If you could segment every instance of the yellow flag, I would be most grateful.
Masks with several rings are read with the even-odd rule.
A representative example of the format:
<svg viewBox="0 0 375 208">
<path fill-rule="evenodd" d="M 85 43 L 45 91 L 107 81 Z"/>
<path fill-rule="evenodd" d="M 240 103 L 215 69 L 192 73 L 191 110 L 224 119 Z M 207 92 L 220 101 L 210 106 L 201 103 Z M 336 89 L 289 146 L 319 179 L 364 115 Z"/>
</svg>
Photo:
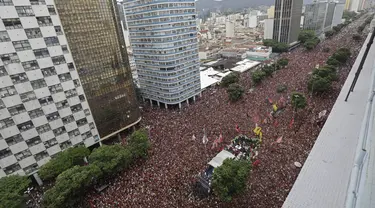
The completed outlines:
<svg viewBox="0 0 375 208">
<path fill-rule="evenodd" d="M 273 109 L 275 113 L 278 109 L 277 105 L 275 104 L 273 104 Z"/>
</svg>

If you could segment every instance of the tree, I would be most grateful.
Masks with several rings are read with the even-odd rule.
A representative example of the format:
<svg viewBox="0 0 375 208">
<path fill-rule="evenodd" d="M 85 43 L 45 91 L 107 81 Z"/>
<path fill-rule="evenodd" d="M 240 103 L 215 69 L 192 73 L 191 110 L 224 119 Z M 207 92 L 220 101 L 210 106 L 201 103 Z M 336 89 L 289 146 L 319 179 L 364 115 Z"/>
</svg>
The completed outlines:
<svg viewBox="0 0 375 208">
<path fill-rule="evenodd" d="M 334 33 L 338 33 L 341 29 L 339 26 L 336 26 L 332 27 L 332 28 L 334 32 Z"/>
<path fill-rule="evenodd" d="M 23 207 L 25 201 L 24 192 L 27 189 L 31 182 L 32 181 L 25 176 L 14 175 L 10 175 L 12 176 L 8 176 L 0 178 L 0 208 L 14 208 Z"/>
<path fill-rule="evenodd" d="M 146 158 L 148 155 L 148 150 L 150 149 L 151 145 L 149 140 L 147 131 L 145 129 L 141 129 L 136 131 L 131 135 L 129 140 L 128 141 L 128 146 L 131 152 L 134 159 L 139 158 Z"/>
<path fill-rule="evenodd" d="M 333 58 L 340 62 L 341 63 L 345 63 L 349 58 L 351 54 L 349 50 L 348 52 L 348 50 L 343 48 L 344 49 L 340 49 L 332 55 L 332 59 Z"/>
<path fill-rule="evenodd" d="M 117 144 L 118 145 L 109 145 L 111 146 L 104 145 L 98 148 L 93 150 L 93 151 L 89 157 L 89 162 L 99 167 L 103 173 L 103 174 L 108 175 L 112 175 L 117 173 L 127 167 L 131 164 L 133 160 L 132 153 L 130 150 L 122 146 Z"/>
<path fill-rule="evenodd" d="M 276 65 L 269 65 L 271 66 L 265 65 L 267 66 L 264 66 L 262 70 L 265 74 L 265 76 L 271 76 L 273 72 L 274 72 L 276 67 L 274 66 Z"/>
<path fill-rule="evenodd" d="M 312 75 L 315 76 L 321 77 L 327 79 L 331 81 L 334 81 L 338 79 L 338 76 L 335 68 L 330 66 L 327 66 L 317 69 L 314 70 Z"/>
<path fill-rule="evenodd" d="M 308 89 L 310 92 L 317 93 L 321 93 L 329 91 L 331 88 L 332 81 L 328 78 L 323 77 L 314 75 L 309 79 L 308 84 Z"/>
<path fill-rule="evenodd" d="M 52 180 L 58 176 L 60 174 L 66 170 L 76 165 L 83 165 L 84 163 L 84 158 L 88 156 L 91 152 L 85 147 L 73 147 L 75 148 L 70 148 L 64 151 L 59 153 L 54 159 L 52 159 L 40 168 L 39 172 L 38 172 L 40 177 L 44 180 Z"/>
<path fill-rule="evenodd" d="M 277 64 L 281 66 L 282 67 L 284 67 L 288 65 L 289 61 L 287 58 L 280 58 L 282 59 L 278 60 Z"/>
<path fill-rule="evenodd" d="M 215 168 L 213 175 L 212 185 L 214 193 L 218 195 L 222 200 L 227 201 L 231 201 L 233 196 L 244 191 L 249 173 L 251 169 L 251 166 L 249 162 L 245 160 L 241 160 L 225 159 L 223 163 L 220 167 Z"/>
<path fill-rule="evenodd" d="M 273 52 L 278 53 L 280 53 L 287 52 L 289 47 L 288 46 L 286 43 L 279 43 L 275 44 L 272 48 Z"/>
<path fill-rule="evenodd" d="M 272 39 L 264 39 L 263 42 L 264 47 L 265 46 L 272 47 L 278 42 Z"/>
<path fill-rule="evenodd" d="M 223 87 L 227 87 L 231 84 L 236 83 L 239 81 L 239 73 L 233 72 L 227 76 L 224 77 L 221 82 L 221 86 Z"/>
<path fill-rule="evenodd" d="M 295 93 L 292 93 L 291 99 L 292 105 L 295 111 L 299 110 L 297 109 L 302 109 L 306 107 L 307 103 L 306 98 L 304 95 L 304 94 L 297 92 L 293 92 Z"/>
<path fill-rule="evenodd" d="M 339 66 L 340 64 L 340 62 L 334 58 L 333 57 L 329 57 L 326 63 L 327 64 L 333 66 Z"/>
<path fill-rule="evenodd" d="M 255 85 L 259 84 L 266 76 L 266 73 L 260 70 L 258 70 L 252 73 L 252 80 L 254 84 Z"/>
<path fill-rule="evenodd" d="M 298 37 L 298 41 L 302 42 L 300 43 L 305 43 L 307 40 L 314 39 L 316 36 L 314 31 L 310 30 L 304 30 L 300 32 Z"/>
<path fill-rule="evenodd" d="M 240 85 L 236 84 L 231 84 L 227 90 L 228 96 L 230 100 L 235 102 L 236 101 L 237 101 L 243 97 L 244 91 L 244 90 Z"/>
<path fill-rule="evenodd" d="M 329 38 L 333 36 L 335 33 L 335 31 L 331 30 L 326 32 L 325 33 L 325 37 Z"/>
<path fill-rule="evenodd" d="M 54 187 L 46 191 L 43 198 L 43 203 L 46 207 L 53 208 L 74 207 L 76 203 L 82 200 L 83 195 L 85 191 L 88 187 L 93 186 L 98 178 L 102 177 L 102 171 L 95 165 L 91 164 L 87 166 L 75 166 L 65 171 L 57 177 L 56 182 Z"/>
<path fill-rule="evenodd" d="M 314 49 L 316 45 L 315 44 L 313 41 L 308 41 L 304 43 L 304 47 L 308 50 L 310 50 Z"/>
</svg>

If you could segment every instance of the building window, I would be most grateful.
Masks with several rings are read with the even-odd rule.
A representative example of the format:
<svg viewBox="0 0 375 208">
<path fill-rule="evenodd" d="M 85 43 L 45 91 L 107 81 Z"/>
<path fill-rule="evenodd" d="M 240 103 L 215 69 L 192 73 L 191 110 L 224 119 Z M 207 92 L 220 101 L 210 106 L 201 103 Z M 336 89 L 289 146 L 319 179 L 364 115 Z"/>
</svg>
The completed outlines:
<svg viewBox="0 0 375 208">
<path fill-rule="evenodd" d="M 29 115 L 31 119 L 33 119 L 44 115 L 44 113 L 42 109 L 40 108 L 33 110 L 28 112 Z"/>
<path fill-rule="evenodd" d="M 66 131 L 66 130 L 64 126 L 61 127 L 53 130 L 54 135 L 57 136 L 61 135 L 67 132 Z"/>
<path fill-rule="evenodd" d="M 38 136 L 35 137 L 28 140 L 26 140 L 26 144 L 29 146 L 27 147 L 31 147 L 41 143 L 42 141 L 40 137 Z"/>
<path fill-rule="evenodd" d="M 37 79 L 39 80 L 35 80 L 30 82 L 34 90 L 42 88 L 47 86 L 47 85 L 44 79 Z"/>
<path fill-rule="evenodd" d="M 2 100 L 0 99 L 0 109 L 4 109 L 6 107 Z M 0 138 L 1 139 L 1 137 Z M 1 135 L 0 135 L 1 136 Z"/>
<path fill-rule="evenodd" d="M 42 152 L 35 154 L 34 157 L 36 161 L 39 161 L 49 156 L 50 155 L 46 152 L 48 151 L 42 151 Z"/>
<path fill-rule="evenodd" d="M 69 105 L 67 101 L 68 100 L 64 100 L 64 101 L 57 102 L 56 105 L 57 109 L 59 110 L 69 107 Z"/>
<path fill-rule="evenodd" d="M 42 134 L 51 130 L 51 128 L 49 124 L 45 124 L 45 125 L 40 126 L 36 128 L 37 132 L 40 134 Z"/>
<path fill-rule="evenodd" d="M 24 93 L 20 94 L 21 101 L 24 103 L 29 101 L 37 99 L 36 98 L 36 96 L 34 92 L 32 91 L 31 91 Z"/>
<path fill-rule="evenodd" d="M 62 150 L 64 150 L 72 146 L 72 144 L 70 140 L 68 140 L 64 142 L 59 145 Z"/>
<path fill-rule="evenodd" d="M 45 0 L 30 0 L 31 5 L 45 5 L 46 4 Z"/>
<path fill-rule="evenodd" d="M 48 148 L 56 145 L 57 144 L 58 144 L 57 140 L 54 138 L 52 139 L 51 139 L 45 142 L 44 143 L 45 148 Z"/>
<path fill-rule="evenodd" d="M 26 131 L 33 128 L 34 128 L 34 126 L 32 122 L 33 121 L 29 121 L 22 123 L 17 125 L 17 126 L 21 133 L 22 132 Z"/>
<path fill-rule="evenodd" d="M 17 6 L 15 7 L 17 12 L 20 17 L 35 16 L 34 12 L 31 6 Z"/>
<path fill-rule="evenodd" d="M 56 34 L 59 35 L 63 35 L 63 33 L 61 27 L 62 26 L 54 26 Z"/>
<path fill-rule="evenodd" d="M 69 138 L 71 139 L 80 135 L 80 133 L 78 129 L 74 129 L 76 130 L 71 130 L 73 131 L 68 132 Z"/>
<path fill-rule="evenodd" d="M 39 166 L 35 163 L 31 165 L 26 167 L 23 169 L 26 174 L 29 174 L 34 172 L 37 171 L 37 170 Z"/>
<path fill-rule="evenodd" d="M 57 85 L 53 85 L 48 87 L 50 92 L 52 93 L 50 94 L 55 94 L 56 93 L 64 91 L 63 90 L 62 85 L 60 84 L 55 84 Z"/>
<path fill-rule="evenodd" d="M 39 66 L 37 61 L 35 60 L 32 61 L 22 62 L 22 65 L 25 71 L 29 71 L 39 69 Z"/>
<path fill-rule="evenodd" d="M 75 121 L 74 116 L 72 115 L 68 115 L 70 116 L 67 116 L 63 118 L 62 119 L 62 120 L 64 124 L 65 125 L 70 123 L 74 121 Z"/>
<path fill-rule="evenodd" d="M 95 126 L 93 122 L 92 121 L 89 125 L 90 129 L 95 129 Z"/>
<path fill-rule="evenodd" d="M 13 116 L 17 115 L 21 113 L 26 112 L 26 110 L 23 104 L 18 104 L 20 105 L 13 106 L 8 108 L 9 113 Z"/>
<path fill-rule="evenodd" d="M 53 100 L 51 96 L 49 96 L 42 98 L 38 99 L 41 106 L 45 106 L 53 103 Z"/>
<path fill-rule="evenodd" d="M 71 98 L 72 97 L 77 96 L 77 92 L 76 89 L 70 89 L 72 90 L 65 91 L 65 94 L 67 98 Z"/>
<path fill-rule="evenodd" d="M 66 73 L 58 75 L 59 78 L 61 82 L 63 82 L 67 81 L 72 80 L 72 78 L 69 72 L 67 73 Z"/>
<path fill-rule="evenodd" d="M 8 75 L 8 74 L 4 66 L 0 66 L 0 77 Z"/>
<path fill-rule="evenodd" d="M 54 46 L 59 45 L 59 41 L 57 37 L 47 37 L 45 38 L 44 38 L 46 45 L 50 47 L 50 46 Z"/>
<path fill-rule="evenodd" d="M 69 71 L 74 71 L 75 70 L 74 65 L 73 63 L 69 63 L 67 64 Z"/>
<path fill-rule="evenodd" d="M 64 54 L 70 53 L 69 52 L 67 45 L 62 45 L 61 48 L 62 46 L 62 50 Z"/>
<path fill-rule="evenodd" d="M 50 56 L 48 50 L 49 49 L 44 48 L 42 49 L 37 49 L 33 50 L 34 54 L 37 59 L 40 58 L 48 57 Z"/>
<path fill-rule="evenodd" d="M 1 98 L 6 98 L 4 97 L 12 96 L 17 94 L 17 92 L 14 86 L 8 86 L 10 87 L 0 88 L 0 94 Z"/>
<path fill-rule="evenodd" d="M 18 57 L 17 53 L 11 53 L 9 54 L 4 54 L 0 55 L 1 60 L 2 60 L 5 65 L 13 63 L 19 63 L 20 61 Z"/>
<path fill-rule="evenodd" d="M 14 41 L 13 44 L 16 51 L 32 50 L 30 49 L 32 49 L 30 44 L 28 40 L 23 40 L 21 41 Z"/>
<path fill-rule="evenodd" d="M 9 175 L 21 169 L 20 165 L 17 163 L 14 164 L 9 166 L 5 168 L 4 167 L 4 172 L 8 175 Z"/>
<path fill-rule="evenodd" d="M 8 33 L 6 32 L 8 31 L 0 31 L 0 42 L 7 42 L 11 40 L 9 37 Z"/>
<path fill-rule="evenodd" d="M 52 61 L 54 65 L 58 65 L 66 63 L 65 57 L 63 56 L 55 56 L 57 57 L 52 57 Z"/>
<path fill-rule="evenodd" d="M 52 15 L 56 15 L 57 14 L 55 9 L 53 5 L 47 5 L 48 10 L 51 16 Z"/>
<path fill-rule="evenodd" d="M 88 123 L 86 118 L 84 118 L 79 120 L 76 122 L 76 123 L 78 127 L 82 126 Z"/>
<path fill-rule="evenodd" d="M 84 112 L 87 117 L 88 115 L 89 117 L 90 113 L 89 109 L 85 109 Z"/>
<path fill-rule="evenodd" d="M 10 127 L 15 125 L 15 124 L 12 118 L 5 118 L 7 119 L 0 120 L 0 130 L 3 129 Z"/>
<path fill-rule="evenodd" d="M 13 4 L 12 0 L 0 0 L 0 6 L 9 6 L 13 5 Z"/>
<path fill-rule="evenodd" d="M 20 161 L 32 155 L 29 149 L 27 149 L 25 150 L 20 152 L 16 154 L 15 155 L 16 159 L 19 161 Z"/>
<path fill-rule="evenodd" d="M 43 73 L 44 77 L 48 77 L 53 75 L 57 75 L 55 68 L 56 67 L 47 67 L 49 68 L 45 68 L 41 69 L 42 73 Z"/>
<path fill-rule="evenodd" d="M 83 140 L 87 140 L 85 139 L 92 137 L 92 135 L 91 131 L 89 131 L 81 135 Z"/>
<path fill-rule="evenodd" d="M 76 80 L 73 80 L 74 85 L 76 88 L 80 86 L 81 86 L 80 82 L 77 78 Z"/>
<path fill-rule="evenodd" d="M 43 37 L 43 36 L 41 32 L 40 28 L 32 28 L 28 29 L 25 29 L 25 32 L 28 38 L 28 39 L 39 38 Z"/>
<path fill-rule="evenodd" d="M 75 105 L 71 107 L 70 107 L 72 112 L 74 113 L 78 112 L 82 110 L 82 108 L 81 104 L 76 104 L 78 105 Z"/>
<path fill-rule="evenodd" d="M 11 146 L 20 142 L 24 141 L 21 135 L 19 134 L 16 135 L 5 139 L 6 143 L 7 141 L 8 146 Z"/>
<path fill-rule="evenodd" d="M 58 112 L 56 112 L 46 115 L 46 117 L 49 122 L 51 122 L 60 118 L 60 116 Z"/>
<path fill-rule="evenodd" d="M 0 159 L 6 158 L 7 157 L 11 155 L 12 155 L 12 153 L 10 149 L 9 148 L 5 148 L 7 149 L 0 150 Z"/>
<path fill-rule="evenodd" d="M 52 17 L 46 16 L 42 17 L 36 17 L 38 24 L 40 27 L 45 26 L 53 26 L 53 24 L 51 18 Z"/>
<path fill-rule="evenodd" d="M 10 75 L 10 77 L 13 83 L 16 84 L 23 83 L 28 81 L 28 77 L 27 77 L 26 73 L 19 73 L 21 74 Z"/>
<path fill-rule="evenodd" d="M 4 24 L 6 29 L 10 30 L 11 29 L 19 29 L 23 28 L 21 22 L 19 18 L 10 18 L 8 19 L 4 19 L 2 20 Z"/>
</svg>

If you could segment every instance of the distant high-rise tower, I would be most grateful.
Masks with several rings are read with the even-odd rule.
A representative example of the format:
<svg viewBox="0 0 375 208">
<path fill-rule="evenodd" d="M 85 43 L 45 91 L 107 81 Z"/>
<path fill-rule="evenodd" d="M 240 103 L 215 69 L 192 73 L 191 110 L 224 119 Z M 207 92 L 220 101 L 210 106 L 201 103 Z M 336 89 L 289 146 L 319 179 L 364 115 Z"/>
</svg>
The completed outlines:
<svg viewBox="0 0 375 208">
<path fill-rule="evenodd" d="M 289 44 L 294 42 L 298 40 L 298 37 L 300 29 L 301 14 L 302 12 L 303 0 L 275 0 L 275 9 L 274 24 L 273 39 L 281 42 Z"/>
<path fill-rule="evenodd" d="M 197 17 L 195 0 L 176 0 L 172 2 L 166 1 L 150 0 L 146 1 L 142 0 L 125 0 L 124 4 L 130 35 L 130 41 L 132 46 L 142 92 L 144 98 L 159 103 L 164 103 L 166 107 L 171 104 L 179 104 L 190 99 L 194 99 L 201 92 L 198 49 L 197 28 Z"/>
<path fill-rule="evenodd" d="M 53 1 L 37 0 L 0 0 L 0 7 L 0 177 L 12 174 L 30 175 L 35 174 L 39 167 L 45 163 L 58 153 L 72 146 L 81 145 L 90 146 L 99 142 L 99 135 L 88 103 L 95 108 L 95 103 L 90 102 L 89 95 L 84 92 L 76 66 L 73 60 L 71 50 L 74 46 L 68 44 L 61 22 Z M 91 35 L 83 32 L 84 37 L 78 35 L 73 38 L 83 39 Z M 89 42 L 86 47 L 97 44 L 96 42 Z M 77 15 L 73 22 L 81 20 Z M 91 28 L 89 24 L 85 24 L 85 27 Z M 82 82 L 88 83 L 83 77 Z M 87 57 L 86 61 L 90 61 L 90 57 Z M 83 56 L 77 63 L 83 60 Z"/>
<path fill-rule="evenodd" d="M 134 125 L 140 121 L 140 113 L 133 82 L 124 40 L 116 1 L 112 0 L 55 0 L 58 13 L 68 41 L 70 45 L 71 51 L 84 89 L 101 137 L 105 139 L 114 135 Z"/>
</svg>

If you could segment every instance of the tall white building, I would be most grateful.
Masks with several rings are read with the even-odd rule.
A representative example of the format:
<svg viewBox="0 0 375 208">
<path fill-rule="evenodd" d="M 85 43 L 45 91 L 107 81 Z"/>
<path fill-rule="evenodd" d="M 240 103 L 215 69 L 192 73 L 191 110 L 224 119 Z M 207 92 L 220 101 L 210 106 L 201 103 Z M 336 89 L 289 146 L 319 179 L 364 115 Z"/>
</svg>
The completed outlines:
<svg viewBox="0 0 375 208">
<path fill-rule="evenodd" d="M 264 39 L 272 39 L 273 37 L 273 31 L 274 23 L 274 19 L 265 19 L 264 22 Z"/>
<path fill-rule="evenodd" d="M 130 35 L 130 41 L 132 46 L 142 92 L 144 98 L 158 104 L 163 103 L 166 107 L 169 105 L 180 104 L 185 101 L 189 102 L 189 99 L 193 99 L 201 93 L 198 49 L 196 4 L 194 0 L 177 0 L 172 2 L 168 2 L 155 0 L 130 0 L 124 2 Z"/>
<path fill-rule="evenodd" d="M 99 135 L 78 74 L 58 15 L 53 0 L 1 0 L 0 5 L 0 134 L 0 177 L 12 174 L 30 175 L 35 173 L 39 167 L 46 163 L 54 155 L 69 147 L 82 144 L 90 146 L 99 141 Z"/>
<path fill-rule="evenodd" d="M 228 21 L 226 23 L 226 37 L 228 38 L 232 38 L 236 35 L 234 34 L 235 32 L 235 26 L 234 22 Z"/>
</svg>

